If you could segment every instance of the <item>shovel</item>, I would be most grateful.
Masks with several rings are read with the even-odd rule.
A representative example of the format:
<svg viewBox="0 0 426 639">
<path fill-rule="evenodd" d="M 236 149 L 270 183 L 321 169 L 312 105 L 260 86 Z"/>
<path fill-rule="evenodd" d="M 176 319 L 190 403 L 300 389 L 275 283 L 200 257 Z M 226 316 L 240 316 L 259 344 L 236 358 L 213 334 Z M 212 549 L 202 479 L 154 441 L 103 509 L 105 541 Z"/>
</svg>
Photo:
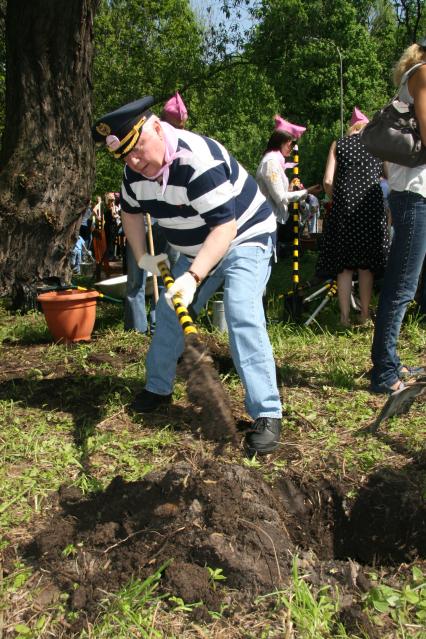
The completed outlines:
<svg viewBox="0 0 426 639">
<path fill-rule="evenodd" d="M 237 433 L 231 410 L 229 399 L 226 394 L 217 371 L 214 367 L 212 358 L 208 353 L 200 338 L 199 333 L 187 309 L 182 303 L 180 296 L 176 295 L 172 299 L 175 311 L 184 333 L 185 345 L 181 363 L 181 371 L 187 383 L 187 393 L 191 402 L 202 409 L 202 421 L 201 428 L 206 438 L 221 442 L 230 441 L 237 445 Z M 173 284 L 174 280 L 165 262 L 160 262 L 158 266 L 165 286 L 168 290 Z"/>
<path fill-rule="evenodd" d="M 402 389 L 395 391 L 389 396 L 380 413 L 374 422 L 369 428 L 369 432 L 375 433 L 383 421 L 391 417 L 404 414 L 408 412 L 415 399 L 426 392 L 426 378 L 420 378 L 419 380 L 402 388 Z"/>
<path fill-rule="evenodd" d="M 59 277 L 55 276 L 52 276 L 42 279 L 45 284 L 37 289 L 39 293 L 53 291 L 72 290 L 89 291 L 90 289 L 83 287 L 71 284 L 67 284 Z M 123 304 L 123 300 L 107 295 L 97 291 L 101 300 L 118 304 Z"/>
</svg>

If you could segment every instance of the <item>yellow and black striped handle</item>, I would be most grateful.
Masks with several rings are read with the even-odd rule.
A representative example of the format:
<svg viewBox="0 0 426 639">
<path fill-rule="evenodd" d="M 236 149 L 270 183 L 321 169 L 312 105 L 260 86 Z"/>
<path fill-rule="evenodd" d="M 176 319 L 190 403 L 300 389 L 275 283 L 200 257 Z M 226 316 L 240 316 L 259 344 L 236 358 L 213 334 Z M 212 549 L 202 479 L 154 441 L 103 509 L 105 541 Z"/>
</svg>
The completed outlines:
<svg viewBox="0 0 426 639">
<path fill-rule="evenodd" d="M 176 314 L 183 329 L 185 335 L 199 333 L 187 309 L 183 304 L 179 295 L 175 295 L 172 299 Z M 168 290 L 173 284 L 174 280 L 165 262 L 160 262 L 158 265 L 165 286 Z"/>
<path fill-rule="evenodd" d="M 297 201 L 292 203 L 291 211 L 292 209 L 293 233 L 293 264 L 292 266 L 293 270 L 292 275 L 293 291 L 297 291 L 300 282 L 299 275 L 299 223 L 300 219 L 299 208 L 299 202 Z M 293 162 L 295 162 L 295 166 L 293 168 L 293 179 L 298 178 L 299 176 L 299 169 L 298 164 L 299 162 L 298 147 L 296 143 L 293 148 Z"/>
<path fill-rule="evenodd" d="M 329 285 L 329 289 L 327 293 L 328 298 L 329 297 L 333 297 L 337 292 L 337 282 L 336 280 L 332 280 L 334 281 Z"/>
</svg>

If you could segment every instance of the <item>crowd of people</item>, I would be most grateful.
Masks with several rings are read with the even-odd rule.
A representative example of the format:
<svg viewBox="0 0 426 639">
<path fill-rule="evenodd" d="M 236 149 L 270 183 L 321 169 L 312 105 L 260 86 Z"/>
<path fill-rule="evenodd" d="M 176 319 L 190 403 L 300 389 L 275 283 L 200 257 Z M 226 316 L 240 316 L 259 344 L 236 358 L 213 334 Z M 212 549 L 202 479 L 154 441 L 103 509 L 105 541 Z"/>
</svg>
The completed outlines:
<svg viewBox="0 0 426 639">
<path fill-rule="evenodd" d="M 222 290 L 231 354 L 245 390 L 246 409 L 253 421 L 245 437 L 248 454 L 272 452 L 279 444 L 282 408 L 277 386 L 273 354 L 266 327 L 262 299 L 276 255 L 276 244 L 288 242 L 289 204 L 298 202 L 302 232 L 318 233 L 321 206 L 326 213 L 317 272 L 337 280 L 341 323 L 344 328 L 351 326 L 350 299 L 354 278 L 358 281 L 360 301 L 359 324 L 372 327 L 371 302 L 374 280 L 382 279 L 374 331 L 372 351 L 371 391 L 388 394 L 403 389 L 406 380 L 425 372 L 422 368 L 403 365 L 396 352 L 400 328 L 408 303 L 414 298 L 426 252 L 426 164 L 412 169 L 382 162 L 367 152 L 359 135 L 369 118 L 355 106 L 347 134 L 332 143 L 326 164 L 323 183 L 304 188 L 299 180 L 289 180 L 286 171 L 295 166 L 291 153 L 306 129 L 277 115 L 254 179 L 220 142 L 185 129 L 188 112 L 178 92 L 164 107 L 160 119 L 150 109 L 154 101 L 149 95 L 102 116 L 92 127 L 94 141 L 104 144 L 113 157 L 125 162 L 120 195 L 105 198 L 103 250 L 95 251 L 95 230 L 87 229 L 82 236 L 89 251 L 92 234 L 97 263 L 114 259 L 114 210 L 118 211 L 122 232 L 126 239 L 128 287 L 125 327 L 147 332 L 145 286 L 147 273 L 160 278 L 159 262 L 165 261 L 172 269 L 175 283 L 155 300 L 156 324 L 146 361 L 146 384 L 133 401 L 133 410 L 146 414 L 171 401 L 177 361 L 183 351 L 183 334 L 170 300 L 177 293 L 195 316 L 215 292 Z M 423 142 L 426 143 L 426 39 L 406 49 L 396 67 L 395 78 L 401 99 L 415 106 Z M 418 296 L 421 310 L 426 312 L 426 274 Z M 155 238 L 155 251 L 146 242 L 146 231 Z M 93 209 L 96 220 L 102 205 L 99 199 Z M 88 226 L 89 216 L 83 217 L 82 226 Z"/>
</svg>

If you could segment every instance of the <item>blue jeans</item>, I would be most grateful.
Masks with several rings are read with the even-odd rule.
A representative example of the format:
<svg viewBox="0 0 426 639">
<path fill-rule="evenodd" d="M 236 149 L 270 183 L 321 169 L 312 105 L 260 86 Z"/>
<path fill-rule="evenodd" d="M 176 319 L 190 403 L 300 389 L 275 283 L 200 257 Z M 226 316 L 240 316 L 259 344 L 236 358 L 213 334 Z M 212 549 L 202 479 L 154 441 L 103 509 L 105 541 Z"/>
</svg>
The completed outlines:
<svg viewBox="0 0 426 639">
<path fill-rule="evenodd" d="M 389 202 L 394 230 L 394 234 L 379 300 L 372 349 L 373 368 L 372 373 L 372 390 L 384 390 L 398 381 L 401 369 L 401 363 L 396 351 L 401 325 L 409 302 L 414 299 L 422 266 L 426 253 L 426 197 L 407 191 L 398 192 L 392 191 L 389 197 Z"/>
<path fill-rule="evenodd" d="M 314 213 L 313 212 L 312 217 L 308 218 L 308 232 L 311 233 L 317 233 L 318 227 L 318 213 Z"/>
<path fill-rule="evenodd" d="M 138 267 L 129 243 L 126 243 L 127 270 L 127 281 L 124 316 L 124 330 L 135 330 L 139 332 L 146 333 L 148 328 L 145 301 L 146 277 L 146 271 Z M 152 226 L 153 238 L 154 247 L 156 254 L 167 252 L 171 266 L 175 264 L 180 254 L 168 244 L 161 228 L 155 221 Z M 156 323 L 156 311 L 154 299 L 150 299 L 150 329 L 153 333 Z M 160 291 L 163 286 L 162 279 L 158 277 L 158 287 Z"/>
<path fill-rule="evenodd" d="M 271 345 L 267 334 L 262 299 L 262 295 L 270 275 L 272 250 L 272 240 L 267 249 L 255 246 L 239 246 L 232 249 L 225 257 L 215 271 L 202 285 L 192 306 L 194 311 L 198 313 L 220 286 L 224 284 L 224 306 L 232 358 L 245 390 L 245 403 L 248 414 L 254 419 L 262 416 L 280 418 L 282 413 L 281 403 L 277 386 L 275 364 Z M 172 393 L 177 361 L 183 351 L 184 343 L 183 332 L 175 313 L 166 303 L 163 292 L 157 306 L 157 327 L 146 359 L 147 378 L 146 389 L 157 394 L 166 395 Z M 173 277 L 177 277 L 190 268 L 190 260 L 181 255 L 173 270 Z"/>
<path fill-rule="evenodd" d="M 422 315 L 426 315 L 426 257 L 422 269 L 422 280 L 420 289 L 419 294 L 418 303 L 419 301 L 419 311 Z"/>
<path fill-rule="evenodd" d="M 79 274 L 80 274 L 81 270 L 82 256 L 82 250 L 81 246 L 77 243 L 74 247 L 71 252 L 70 259 L 70 264 L 72 268 L 74 273 Z"/>
<path fill-rule="evenodd" d="M 126 244 L 127 261 L 127 282 L 124 313 L 124 330 L 135 330 L 142 333 L 146 333 L 148 327 L 145 300 L 146 271 L 138 267 L 129 243 Z"/>
</svg>

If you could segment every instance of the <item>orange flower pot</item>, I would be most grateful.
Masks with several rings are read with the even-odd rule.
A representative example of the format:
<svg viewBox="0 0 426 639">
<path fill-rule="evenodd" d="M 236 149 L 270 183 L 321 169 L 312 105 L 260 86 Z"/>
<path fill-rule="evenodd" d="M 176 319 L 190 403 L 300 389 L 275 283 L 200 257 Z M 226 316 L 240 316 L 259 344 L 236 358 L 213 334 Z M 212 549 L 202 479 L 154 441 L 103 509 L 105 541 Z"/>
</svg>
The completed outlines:
<svg viewBox="0 0 426 639">
<path fill-rule="evenodd" d="M 50 332 L 57 343 L 70 343 L 90 340 L 96 317 L 96 303 L 99 296 L 98 291 L 61 290 L 62 291 L 51 291 L 38 295 L 37 299 L 40 303 Z"/>
</svg>

